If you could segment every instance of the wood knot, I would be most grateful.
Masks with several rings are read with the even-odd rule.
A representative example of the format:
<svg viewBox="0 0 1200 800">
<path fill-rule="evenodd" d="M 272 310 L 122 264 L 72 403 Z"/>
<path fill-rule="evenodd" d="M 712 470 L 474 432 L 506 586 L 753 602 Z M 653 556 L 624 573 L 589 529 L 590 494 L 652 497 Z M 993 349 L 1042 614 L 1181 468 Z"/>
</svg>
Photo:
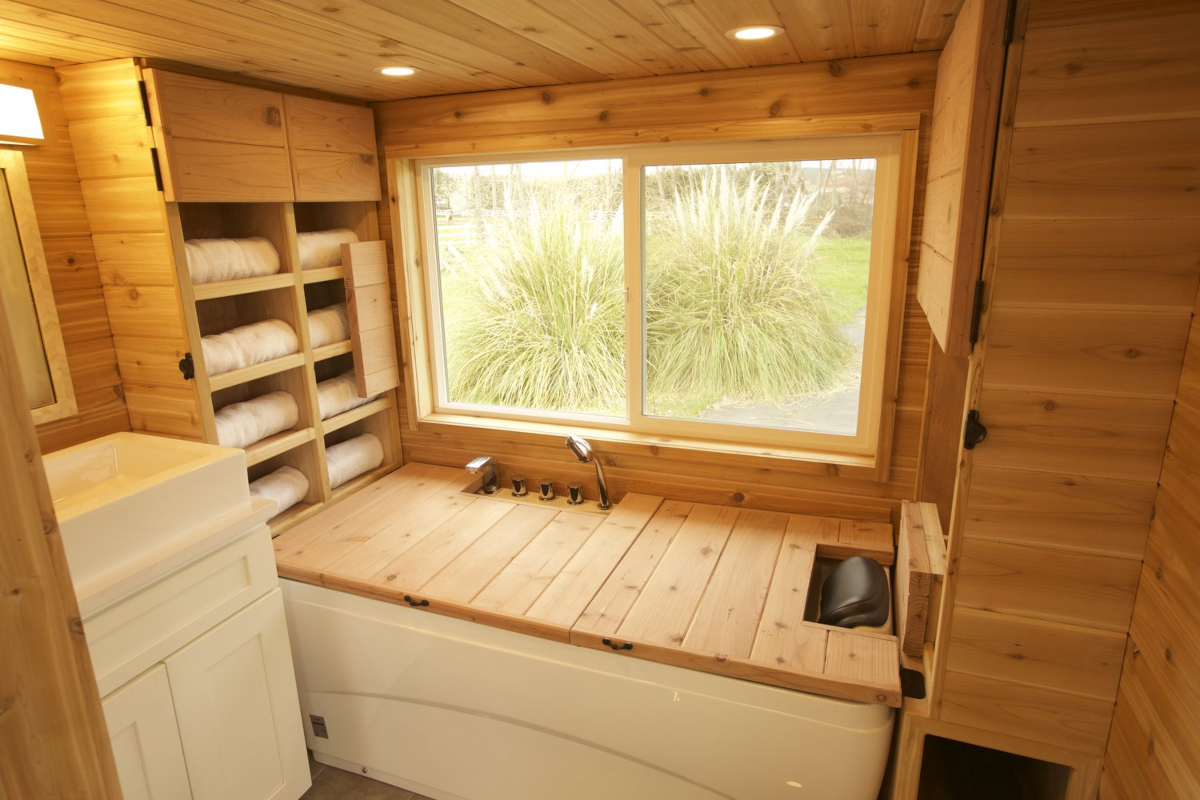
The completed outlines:
<svg viewBox="0 0 1200 800">
<path fill-rule="evenodd" d="M 456 119 L 461 119 L 463 116 L 463 112 L 460 110 L 455 110 L 453 113 L 453 117 Z"/>
<path fill-rule="evenodd" d="M 139 291 L 135 288 L 131 288 L 129 292 L 129 296 L 131 300 L 137 300 L 139 297 Z"/>
<path fill-rule="evenodd" d="M 1147 752 L 1149 756 L 1153 756 L 1155 751 L 1155 746 L 1154 741 L 1152 738 L 1147 741 Z"/>
<path fill-rule="evenodd" d="M 549 104 L 553 103 L 554 99 L 553 95 L 548 91 L 543 91 L 540 96 L 543 103 L 545 104 Z"/>
<path fill-rule="evenodd" d="M 24 457 L 27 463 L 32 463 L 34 459 L 33 453 L 31 451 L 27 451 L 24 453 Z"/>
<path fill-rule="evenodd" d="M 76 617 L 69 620 L 69 629 L 76 634 L 83 634 L 83 626 L 81 618 Z"/>
<path fill-rule="evenodd" d="M 1132 358 L 1138 358 L 1141 354 L 1139 350 L 1135 348 L 1131 348 L 1126 351 L 1127 357 Z"/>
<path fill-rule="evenodd" d="M 1076 62 L 1070 62 L 1065 65 L 1064 69 L 1067 75 L 1072 76 L 1078 74 L 1082 69 L 1082 65 Z"/>
<path fill-rule="evenodd" d="M 77 260 L 73 257 L 68 257 L 65 262 L 69 265 L 74 265 L 76 261 Z"/>
<path fill-rule="evenodd" d="M 888 703 L 888 697 L 882 693 L 878 693 L 874 696 L 877 703 Z"/>
<path fill-rule="evenodd" d="M 651 454 L 657 456 L 659 453 L 659 449 L 657 445 L 650 445 L 649 450 Z"/>
<path fill-rule="evenodd" d="M 1047 401 L 1043 404 L 1043 408 L 1048 411 L 1052 411 L 1056 409 L 1056 404 L 1052 401 Z"/>
<path fill-rule="evenodd" d="M 15 597 L 20 595 L 21 591 L 19 588 L 13 588 L 10 593 L 11 596 Z"/>
<path fill-rule="evenodd" d="M 0 700 L 0 717 L 6 714 L 13 706 L 13 701 L 11 697 L 6 697 Z"/>
<path fill-rule="evenodd" d="M 707 97 L 709 94 L 709 89 L 707 88 L 701 88 L 698 93 L 702 97 Z"/>
<path fill-rule="evenodd" d="M 42 523 L 43 533 L 47 535 L 51 534 L 55 529 L 55 520 L 52 518 L 48 519 L 43 519 Z"/>
<path fill-rule="evenodd" d="M 1167 662 L 1171 662 L 1173 657 L 1172 649 L 1166 647 L 1164 654 Z"/>
<path fill-rule="evenodd" d="M 1154 573 L 1157 580 L 1161 581 L 1164 580 L 1164 573 L 1161 567 L 1156 568 Z"/>
<path fill-rule="evenodd" d="M 771 117 L 776 117 L 780 112 L 782 108 L 782 104 L 780 101 L 776 101 L 770 106 L 769 113 Z"/>
<path fill-rule="evenodd" d="M 1020 661 L 1024 659 L 1023 655 L 1019 653 L 1010 653 L 1010 657 L 1015 660 Z"/>
<path fill-rule="evenodd" d="M 609 113 L 606 109 L 599 114 L 597 118 L 599 122 L 603 123 L 608 121 L 609 117 Z"/>
<path fill-rule="evenodd" d="M 914 77 L 907 81 L 905 85 L 910 88 L 915 88 L 920 87 L 921 83 L 920 79 Z"/>
<path fill-rule="evenodd" d="M 834 77 L 839 77 L 843 74 L 844 70 L 839 60 L 832 60 L 828 62 L 828 72 Z"/>
<path fill-rule="evenodd" d="M 386 576 L 386 581 L 393 581 L 398 577 L 394 574 L 389 574 L 391 575 Z"/>
<path fill-rule="evenodd" d="M 375 163 L 375 156 L 370 154 L 360 154 L 360 159 L 362 163 L 369 166 L 373 166 Z"/>
<path fill-rule="evenodd" d="M 740 503 L 744 502 L 745 498 L 744 494 L 740 492 L 737 492 L 732 495 L 732 500 L 736 503 Z"/>
</svg>

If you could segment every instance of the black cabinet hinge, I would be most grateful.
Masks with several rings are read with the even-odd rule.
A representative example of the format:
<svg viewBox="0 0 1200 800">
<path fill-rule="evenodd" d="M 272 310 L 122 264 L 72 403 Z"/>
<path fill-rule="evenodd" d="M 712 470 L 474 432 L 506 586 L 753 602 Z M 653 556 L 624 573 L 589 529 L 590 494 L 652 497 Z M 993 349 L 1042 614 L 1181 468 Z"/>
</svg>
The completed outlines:
<svg viewBox="0 0 1200 800">
<path fill-rule="evenodd" d="M 986 439 L 988 432 L 987 428 L 979 421 L 980 415 L 977 410 L 972 409 L 968 412 L 964 430 L 964 449 L 970 450 Z"/>
<path fill-rule="evenodd" d="M 154 171 L 157 191 L 162 192 L 164 189 L 160 162 L 158 148 L 150 148 L 150 154 Z"/>
<path fill-rule="evenodd" d="M 144 80 L 139 80 L 138 85 L 139 85 L 140 95 L 144 116 L 145 122 L 147 126 L 152 125 L 152 120 L 147 88 Z"/>
<path fill-rule="evenodd" d="M 183 376 L 184 380 L 192 380 L 195 376 L 195 370 L 192 352 L 187 352 L 184 357 L 178 362 L 178 366 Z"/>
<path fill-rule="evenodd" d="M 976 283 L 970 326 L 970 342 L 972 346 L 977 343 L 979 339 L 980 325 L 984 302 L 984 294 L 985 282 L 981 280 Z"/>
<path fill-rule="evenodd" d="M 909 697 L 915 699 L 924 699 L 926 696 L 926 689 L 924 675 L 919 671 L 900 667 L 900 678 L 901 692 L 904 697 Z"/>
</svg>

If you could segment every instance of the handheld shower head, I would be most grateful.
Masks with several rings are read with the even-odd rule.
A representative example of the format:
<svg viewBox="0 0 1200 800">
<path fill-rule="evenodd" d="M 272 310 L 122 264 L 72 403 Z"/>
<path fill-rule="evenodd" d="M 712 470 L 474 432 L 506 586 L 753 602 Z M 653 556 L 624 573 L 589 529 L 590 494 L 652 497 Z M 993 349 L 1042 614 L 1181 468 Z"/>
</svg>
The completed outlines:
<svg viewBox="0 0 1200 800">
<path fill-rule="evenodd" d="M 571 453 L 577 457 L 580 462 L 585 463 L 592 462 L 594 455 L 593 450 L 588 442 L 582 438 L 576 435 L 571 435 L 566 438 L 566 444 Z"/>
<path fill-rule="evenodd" d="M 565 442 L 571 453 L 582 463 L 594 463 L 596 468 L 599 498 L 599 507 L 603 510 L 609 510 L 611 506 L 606 478 L 601 461 L 596 457 L 590 444 L 581 437 L 574 435 L 569 435 Z"/>
</svg>

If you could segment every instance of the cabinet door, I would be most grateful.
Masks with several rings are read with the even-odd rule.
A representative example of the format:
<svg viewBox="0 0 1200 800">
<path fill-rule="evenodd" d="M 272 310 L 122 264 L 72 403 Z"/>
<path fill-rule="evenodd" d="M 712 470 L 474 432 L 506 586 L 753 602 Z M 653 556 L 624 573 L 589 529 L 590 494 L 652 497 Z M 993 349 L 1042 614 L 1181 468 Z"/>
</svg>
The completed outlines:
<svg viewBox="0 0 1200 800">
<path fill-rule="evenodd" d="M 280 93 L 152 69 L 144 72 L 162 174 L 165 199 L 170 202 L 219 201 L 289 201 L 293 199 L 287 141 L 283 118 L 283 97 Z"/>
<path fill-rule="evenodd" d="M 373 113 L 370 108 L 288 95 L 283 99 L 291 156 L 296 201 L 348 201 L 379 200 L 381 196 L 380 177 L 377 161 Z"/>
<path fill-rule="evenodd" d="M 125 800 L 185 800 L 192 797 L 177 726 L 166 669 L 160 664 L 105 697 L 102 704 L 122 790 Z"/>
<path fill-rule="evenodd" d="M 275 590 L 165 660 L 193 795 L 198 800 L 296 800 L 311 784 L 280 589 Z"/>
</svg>

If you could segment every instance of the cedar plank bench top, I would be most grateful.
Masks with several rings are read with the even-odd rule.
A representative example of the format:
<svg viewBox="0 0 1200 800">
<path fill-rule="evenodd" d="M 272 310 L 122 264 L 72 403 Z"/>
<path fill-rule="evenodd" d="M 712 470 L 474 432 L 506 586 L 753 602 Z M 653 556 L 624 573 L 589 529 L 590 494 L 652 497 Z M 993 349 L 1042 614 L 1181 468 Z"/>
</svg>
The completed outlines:
<svg viewBox="0 0 1200 800">
<path fill-rule="evenodd" d="M 481 478 L 458 469 L 412 463 L 285 532 L 274 541 L 279 576 L 567 643 L 823 695 L 899 707 L 901 701 L 897 638 L 871 629 L 844 629 L 802 621 L 816 557 L 866 555 L 888 565 L 895 559 L 891 525 L 673 501 L 630 492 L 607 514 L 566 510 L 473 493 Z"/>
</svg>

